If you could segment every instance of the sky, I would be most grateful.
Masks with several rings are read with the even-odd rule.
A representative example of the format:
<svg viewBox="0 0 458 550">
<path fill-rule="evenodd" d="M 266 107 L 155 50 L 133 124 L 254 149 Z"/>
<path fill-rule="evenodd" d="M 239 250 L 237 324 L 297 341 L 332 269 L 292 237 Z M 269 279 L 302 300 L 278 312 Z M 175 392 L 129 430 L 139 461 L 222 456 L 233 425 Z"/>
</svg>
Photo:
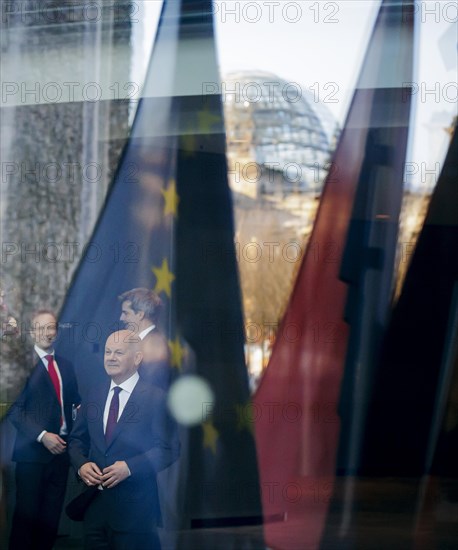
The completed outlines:
<svg viewBox="0 0 458 550">
<path fill-rule="evenodd" d="M 380 5 L 380 0 L 349 0 L 323 1 L 301 0 L 297 2 L 257 0 L 226 1 L 219 0 L 213 4 L 221 78 L 232 72 L 260 70 L 272 73 L 303 90 L 307 90 L 327 106 L 342 127 L 344 122 L 366 49 Z M 429 191 L 437 179 L 447 146 L 448 137 L 444 129 L 456 114 L 457 94 L 457 37 L 458 1 L 421 1 L 414 4 L 417 19 L 416 56 L 414 67 L 414 92 L 406 183 L 419 191 Z M 135 75 L 144 73 L 154 39 L 163 0 L 146 0 L 139 3 L 138 24 L 134 26 L 136 52 L 143 52 L 143 56 L 136 56 Z"/>
</svg>

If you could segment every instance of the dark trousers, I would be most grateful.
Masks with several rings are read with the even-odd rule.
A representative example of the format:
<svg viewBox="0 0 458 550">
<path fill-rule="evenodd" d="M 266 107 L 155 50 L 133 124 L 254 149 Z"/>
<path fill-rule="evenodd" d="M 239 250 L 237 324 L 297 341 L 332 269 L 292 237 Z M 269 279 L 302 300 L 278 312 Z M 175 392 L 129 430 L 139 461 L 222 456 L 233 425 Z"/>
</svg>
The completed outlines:
<svg viewBox="0 0 458 550">
<path fill-rule="evenodd" d="M 16 467 L 16 503 L 12 523 L 9 545 L 9 550 L 51 550 L 56 539 L 61 512 L 66 490 L 69 462 L 67 453 L 60 455 L 55 455 L 47 464 L 17 462 Z"/>
<path fill-rule="evenodd" d="M 152 529 L 147 532 L 123 532 L 112 529 L 109 525 L 106 519 L 103 499 L 96 497 L 87 510 L 84 519 L 84 550 L 161 550 L 160 541 L 156 530 Z"/>
</svg>

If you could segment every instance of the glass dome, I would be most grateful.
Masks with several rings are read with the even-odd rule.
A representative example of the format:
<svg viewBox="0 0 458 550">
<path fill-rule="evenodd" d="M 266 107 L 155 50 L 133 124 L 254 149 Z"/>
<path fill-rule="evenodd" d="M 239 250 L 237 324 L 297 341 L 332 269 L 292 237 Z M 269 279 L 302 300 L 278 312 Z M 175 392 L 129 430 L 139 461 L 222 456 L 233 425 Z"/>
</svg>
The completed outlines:
<svg viewBox="0 0 458 550">
<path fill-rule="evenodd" d="M 335 145 L 338 126 L 333 116 L 325 105 L 315 102 L 312 94 L 303 90 L 299 84 L 286 81 L 268 72 L 237 72 L 228 74 L 222 85 L 222 94 L 226 117 L 228 154 L 233 169 L 236 163 L 255 163 L 246 173 L 245 178 L 240 178 L 235 190 L 245 193 L 256 196 L 280 193 L 284 195 L 291 192 L 320 192 L 324 180 L 327 174 L 330 157 Z M 253 170 L 258 177 L 253 177 Z"/>
</svg>

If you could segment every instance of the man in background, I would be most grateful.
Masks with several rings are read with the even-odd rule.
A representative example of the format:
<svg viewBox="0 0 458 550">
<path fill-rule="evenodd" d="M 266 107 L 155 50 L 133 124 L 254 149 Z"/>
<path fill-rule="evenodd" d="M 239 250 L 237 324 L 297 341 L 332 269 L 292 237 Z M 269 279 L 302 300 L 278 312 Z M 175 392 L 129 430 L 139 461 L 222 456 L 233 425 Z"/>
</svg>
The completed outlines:
<svg viewBox="0 0 458 550">
<path fill-rule="evenodd" d="M 80 401 L 73 365 L 60 356 L 55 356 L 53 345 L 57 335 L 57 322 L 55 314 L 51 310 L 42 309 L 33 314 L 31 335 L 34 343 L 35 365 L 23 390 L 8 413 L 8 418 L 17 430 L 16 439 L 13 452 L 13 459 L 16 463 L 16 502 L 12 523 L 9 546 L 10 550 L 52 550 L 57 534 L 58 526 L 66 489 L 69 464 L 67 449 L 67 437 L 72 427 L 73 415 Z"/>
<path fill-rule="evenodd" d="M 133 331 L 141 341 L 143 359 L 138 371 L 142 378 L 167 391 L 170 384 L 171 373 L 169 348 L 165 337 L 158 329 L 157 324 L 162 306 L 162 301 L 156 293 L 146 288 L 136 288 L 121 294 L 118 298 L 121 303 L 121 314 L 120 319 L 128 330 Z"/>
</svg>

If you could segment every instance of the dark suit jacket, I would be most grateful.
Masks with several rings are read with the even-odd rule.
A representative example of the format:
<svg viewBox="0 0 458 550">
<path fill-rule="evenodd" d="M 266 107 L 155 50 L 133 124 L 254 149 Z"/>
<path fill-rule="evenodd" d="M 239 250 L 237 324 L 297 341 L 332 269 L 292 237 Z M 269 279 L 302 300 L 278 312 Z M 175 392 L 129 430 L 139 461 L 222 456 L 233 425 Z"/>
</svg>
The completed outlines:
<svg viewBox="0 0 458 550">
<path fill-rule="evenodd" d="M 17 430 L 17 434 L 13 454 L 13 461 L 20 462 L 34 462 L 45 463 L 51 460 L 54 455 L 47 450 L 42 443 L 37 443 L 37 438 L 43 430 L 58 434 L 60 429 L 61 411 L 59 402 L 53 385 L 49 375 L 42 361 L 39 358 L 29 377 L 23 390 L 8 413 L 8 417 Z M 77 406 L 80 402 L 76 379 L 72 364 L 61 357 L 55 357 L 62 378 L 64 410 L 68 433 L 72 427 L 72 405 Z"/>
<path fill-rule="evenodd" d="M 146 335 L 142 342 L 143 359 L 138 372 L 143 379 L 161 388 L 166 392 L 169 388 L 171 380 L 172 370 L 170 366 L 170 356 L 166 338 L 156 328 Z"/>
<path fill-rule="evenodd" d="M 71 462 L 77 471 L 87 461 L 96 463 L 101 470 L 117 461 L 126 461 L 132 475 L 113 488 L 103 490 L 96 498 L 104 500 L 103 509 L 110 527 L 117 531 L 132 532 L 146 532 L 161 524 L 161 518 L 156 478 L 156 474 L 168 466 L 178 458 L 179 446 L 175 424 L 167 412 L 164 392 L 139 378 L 135 387 L 117 424 L 111 443 L 107 447 L 103 429 L 103 413 L 109 389 L 109 384 L 95 390 L 87 401 L 83 402 L 69 440 L 69 451 Z"/>
</svg>

